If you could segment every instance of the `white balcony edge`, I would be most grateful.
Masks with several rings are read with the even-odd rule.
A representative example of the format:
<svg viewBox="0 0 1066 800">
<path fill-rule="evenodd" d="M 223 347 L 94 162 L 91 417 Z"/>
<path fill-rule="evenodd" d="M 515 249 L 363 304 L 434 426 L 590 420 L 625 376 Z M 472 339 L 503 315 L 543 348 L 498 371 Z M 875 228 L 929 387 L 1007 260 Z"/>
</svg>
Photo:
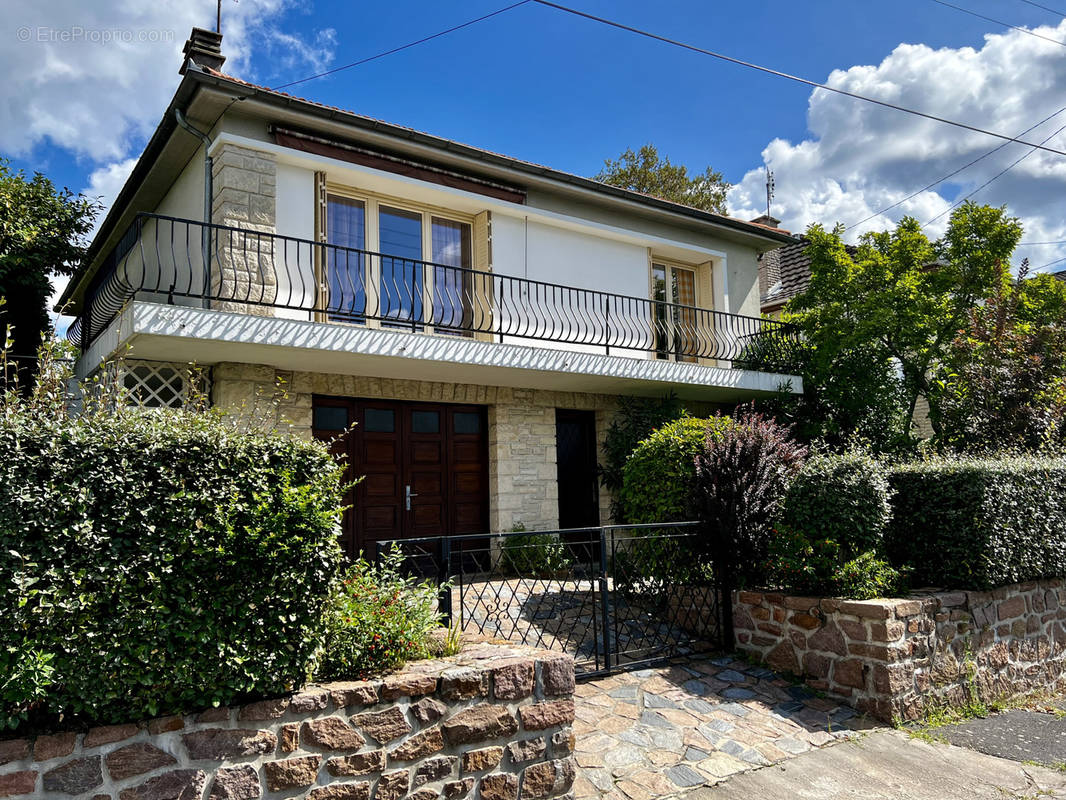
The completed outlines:
<svg viewBox="0 0 1066 800">
<path fill-rule="evenodd" d="M 82 378 L 97 368 L 101 362 L 128 349 L 134 357 L 174 360 L 177 355 L 205 364 L 227 361 L 270 364 L 279 368 L 369 375 L 386 370 L 380 377 L 398 377 L 401 372 L 417 378 L 421 366 L 447 369 L 457 382 L 536 387 L 566 383 L 572 389 L 599 392 L 624 391 L 626 387 L 653 392 L 675 391 L 693 397 L 720 393 L 770 394 L 789 384 L 792 393 L 802 393 L 802 379 L 797 376 L 724 367 L 493 342 L 388 329 L 271 317 L 135 301 L 128 305 L 79 360 L 78 371 Z M 575 388 L 586 381 L 588 389 Z"/>
</svg>

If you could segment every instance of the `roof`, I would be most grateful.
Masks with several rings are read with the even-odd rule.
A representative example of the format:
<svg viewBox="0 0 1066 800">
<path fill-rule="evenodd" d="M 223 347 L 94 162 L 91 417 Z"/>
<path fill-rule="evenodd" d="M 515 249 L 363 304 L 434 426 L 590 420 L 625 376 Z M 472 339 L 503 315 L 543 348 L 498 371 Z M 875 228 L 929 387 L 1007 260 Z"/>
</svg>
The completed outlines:
<svg viewBox="0 0 1066 800">
<path fill-rule="evenodd" d="M 759 233 L 777 234 L 777 241 L 791 241 L 793 238 L 789 231 L 778 227 L 711 212 L 660 198 L 652 195 L 618 187 L 588 178 L 478 147 L 435 136 L 413 128 L 389 122 L 252 83 L 214 69 L 204 68 L 203 72 L 220 79 L 241 85 L 264 95 L 284 99 L 288 105 L 294 102 L 330 112 L 342 114 L 354 121 L 372 124 L 375 128 L 392 130 L 434 141 L 438 146 L 454 151 L 464 151 L 468 154 L 498 160 L 515 169 L 570 182 L 578 182 L 605 194 L 624 195 L 633 200 L 669 206 L 680 213 L 691 212 L 740 229 L 754 229 Z"/>
<path fill-rule="evenodd" d="M 255 100 L 324 121 L 336 122 L 438 151 L 443 155 L 481 162 L 488 168 L 499 168 L 533 178 L 564 184 L 608 198 L 625 201 L 761 239 L 768 244 L 795 242 L 794 238 L 787 230 L 713 213 L 608 184 L 437 136 L 251 83 L 219 71 L 190 64 L 167 110 L 88 249 L 86 259 L 69 283 L 57 305 L 62 306 L 76 294 L 89 270 L 99 257 L 103 246 L 116 235 L 115 227 L 125 215 L 137 190 L 163 151 L 177 127 L 174 121 L 174 110 L 188 108 L 200 87 L 217 88 L 235 98 Z"/>
<path fill-rule="evenodd" d="M 1064 269 L 1056 272 L 1052 273 L 1053 276 L 1062 281 L 1066 282 L 1066 269 Z"/>
<path fill-rule="evenodd" d="M 805 291 L 810 282 L 811 272 L 810 260 L 806 254 L 807 241 L 802 238 L 798 241 L 764 253 L 759 260 L 761 304 L 765 312 L 767 306 L 775 308 L 782 306 L 789 300 Z"/>
</svg>

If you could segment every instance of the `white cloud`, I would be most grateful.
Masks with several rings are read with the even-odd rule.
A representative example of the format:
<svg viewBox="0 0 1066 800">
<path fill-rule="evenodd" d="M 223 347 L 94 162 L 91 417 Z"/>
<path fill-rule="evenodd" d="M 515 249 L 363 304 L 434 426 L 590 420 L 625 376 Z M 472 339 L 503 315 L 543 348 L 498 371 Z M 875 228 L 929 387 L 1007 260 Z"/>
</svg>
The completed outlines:
<svg viewBox="0 0 1066 800">
<path fill-rule="evenodd" d="M 185 0 L 93 2 L 82 0 L 8 0 L 5 6 L 5 30 L 0 39 L 0 72 L 8 78 L 0 84 L 0 151 L 23 156 L 45 140 L 95 163 L 124 160 L 154 127 L 179 80 L 182 47 L 193 25 L 214 28 L 215 0 Z M 227 71 L 253 78 L 250 53 L 266 50 L 273 58 L 258 63 L 302 71 L 318 71 L 332 60 L 337 38 L 332 29 L 321 30 L 309 41 L 278 28 L 278 19 L 301 0 L 224 0 L 223 27 Z"/>
<path fill-rule="evenodd" d="M 122 188 L 137 162 L 139 157 L 135 156 L 111 163 L 96 169 L 89 176 L 88 186 L 82 190 L 82 194 L 91 199 L 98 201 L 104 209 L 109 208 Z M 97 217 L 92 236 L 102 223 L 106 212 L 102 211 Z"/>
<path fill-rule="evenodd" d="M 93 166 L 83 193 L 102 202 L 99 226 L 137 160 L 141 145 L 156 125 L 178 83 L 182 48 L 193 26 L 214 27 L 215 0 L 87 2 L 83 0 L 8 0 L 5 10 L 6 31 L 0 38 L 0 72 L 9 78 L 0 84 L 0 152 L 25 156 L 43 143 L 53 144 Z M 303 0 L 225 0 L 223 8 L 225 71 L 256 80 L 251 58 L 253 51 L 272 69 L 261 78 L 278 77 L 277 69 L 313 73 L 329 67 L 337 45 L 334 29 L 319 30 L 310 41 L 281 29 L 276 21 Z M 64 289 L 68 279 L 54 276 L 52 305 Z M 71 318 L 53 316 L 61 336 Z"/>
<path fill-rule="evenodd" d="M 853 225 L 872 215 L 877 215 L 846 233 L 852 242 L 862 232 L 890 227 L 906 214 L 928 222 L 1032 148 L 1012 143 L 933 189 L 920 193 L 884 214 L 875 214 L 1001 144 L 1000 140 L 876 106 L 819 89 L 811 93 L 807 118 L 811 138 L 795 143 L 776 138 L 763 149 L 764 162 L 775 172 L 776 195 L 773 212 L 789 230 L 802 231 L 810 223 Z M 1066 104 L 1066 49 L 1018 31 L 987 35 L 982 48 L 935 49 L 919 44 L 900 44 L 880 64 L 833 71 L 826 84 L 1016 137 Z M 1062 213 L 1062 198 L 1066 192 L 1066 157 L 1037 151 L 972 198 L 977 202 L 1002 205 L 1022 220 L 1027 241 L 1066 240 L 1066 217 Z M 748 172 L 727 196 L 732 214 L 752 219 L 765 211 L 765 175 L 761 166 Z M 1028 255 L 1034 268 L 1066 255 L 1066 247 L 1054 245 L 1019 249 L 1019 258 Z M 1020 138 L 1038 143 L 1066 124 L 1065 110 Z M 1050 38 L 1066 40 L 1065 21 L 1034 30 Z M 947 214 L 926 228 L 934 238 L 944 232 Z M 1050 138 L 1047 145 L 1066 150 L 1065 131 Z"/>
</svg>

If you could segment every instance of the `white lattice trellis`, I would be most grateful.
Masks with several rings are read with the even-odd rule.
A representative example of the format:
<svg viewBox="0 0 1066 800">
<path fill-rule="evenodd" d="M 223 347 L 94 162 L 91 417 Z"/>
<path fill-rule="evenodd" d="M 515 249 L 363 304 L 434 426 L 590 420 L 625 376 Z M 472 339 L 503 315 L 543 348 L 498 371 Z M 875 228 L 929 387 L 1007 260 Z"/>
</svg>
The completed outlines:
<svg viewBox="0 0 1066 800">
<path fill-rule="evenodd" d="M 164 362 L 136 361 L 124 361 L 120 367 L 122 385 L 129 394 L 131 404 L 141 407 L 152 408 L 182 408 L 190 398 L 190 381 L 205 382 L 204 372 L 188 365 Z M 201 390 L 205 391 L 207 387 L 201 386 Z"/>
</svg>

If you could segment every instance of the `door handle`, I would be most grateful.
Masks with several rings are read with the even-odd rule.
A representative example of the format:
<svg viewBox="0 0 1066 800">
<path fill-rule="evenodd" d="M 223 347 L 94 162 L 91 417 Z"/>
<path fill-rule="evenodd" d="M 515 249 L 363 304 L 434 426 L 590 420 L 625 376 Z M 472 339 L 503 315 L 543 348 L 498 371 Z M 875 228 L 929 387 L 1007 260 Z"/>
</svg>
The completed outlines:
<svg viewBox="0 0 1066 800">
<path fill-rule="evenodd" d="M 406 484 L 405 489 L 405 506 L 407 511 L 411 511 L 411 498 L 419 495 L 411 491 L 411 486 Z"/>
</svg>

